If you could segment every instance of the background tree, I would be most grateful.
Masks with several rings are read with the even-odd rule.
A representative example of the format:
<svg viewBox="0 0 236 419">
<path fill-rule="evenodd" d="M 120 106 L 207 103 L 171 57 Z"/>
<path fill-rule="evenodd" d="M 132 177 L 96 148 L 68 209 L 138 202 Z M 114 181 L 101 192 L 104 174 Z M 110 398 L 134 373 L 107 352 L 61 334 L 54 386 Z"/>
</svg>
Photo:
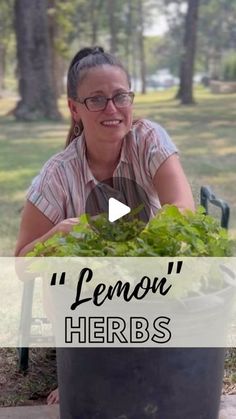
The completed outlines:
<svg viewBox="0 0 236 419">
<path fill-rule="evenodd" d="M 57 119 L 60 117 L 56 101 L 56 95 L 53 87 L 52 76 L 52 69 L 51 48 L 49 36 L 48 5 L 47 0 L 40 0 L 40 3 L 36 0 L 15 0 L 15 27 L 17 42 L 18 75 L 19 81 L 19 91 L 21 98 L 13 112 L 17 119 L 28 120 L 33 120 L 38 118 Z"/>
<path fill-rule="evenodd" d="M 73 50 L 74 46 L 76 51 L 80 48 L 84 46 L 98 45 L 105 36 L 107 45 L 107 34 L 109 33 L 108 12 L 107 14 L 108 6 L 107 0 L 73 0 L 73 6 L 71 12 L 72 12 L 70 21 L 72 30 L 70 36 L 70 44 Z M 71 2 L 68 0 L 68 1 L 71 6 Z M 61 0 L 63 4 L 63 0 Z"/>
<path fill-rule="evenodd" d="M 181 74 L 181 81 L 178 95 L 184 103 L 193 103 L 192 84 L 194 68 L 194 62 L 197 70 L 219 78 L 222 72 L 222 64 L 235 48 L 236 42 L 236 34 L 234 22 L 236 15 L 236 4 L 234 0 L 191 0 L 187 1 L 179 0 L 42 0 L 36 17 L 32 17 L 31 24 L 27 24 L 27 17 L 37 0 L 8 0 L 14 1 L 19 5 L 24 2 L 24 11 L 22 19 L 16 19 L 16 27 L 28 26 L 27 30 L 17 30 L 17 44 L 24 45 L 24 48 L 17 47 L 18 62 L 20 56 L 26 56 L 30 40 L 30 50 L 36 52 L 39 38 L 46 52 L 42 54 L 44 60 L 40 59 L 39 51 L 37 50 L 38 62 L 35 68 L 35 59 L 30 58 L 23 69 L 22 62 L 27 60 L 22 60 L 18 66 L 20 79 L 20 94 L 22 95 L 30 67 L 39 69 L 40 66 L 47 67 L 46 73 L 41 69 L 34 82 L 35 88 L 34 97 L 37 91 L 37 82 L 43 73 L 49 76 L 46 82 L 40 82 L 41 86 L 50 86 L 46 91 L 58 98 L 65 89 L 65 76 L 69 61 L 76 51 L 84 46 L 93 45 L 102 45 L 106 49 L 118 55 L 128 68 L 133 80 L 133 87 L 145 93 L 146 89 L 147 75 L 153 75 L 160 69 L 167 68 L 176 76 Z M 147 28 L 153 24 L 157 25 L 156 17 L 165 15 L 167 26 L 166 32 L 157 36 L 147 36 Z M 0 34 L 6 34 L 4 26 L 8 19 L 0 17 Z M 199 26 L 197 55 L 194 53 L 196 48 L 196 32 L 197 22 Z M 43 19 L 38 17 L 45 4 L 46 12 Z M 0 0 L 3 12 L 8 4 L 4 0 Z M 0 62 L 4 64 L 4 49 L 0 47 L 0 53 L 3 57 Z M 28 30 L 32 31 L 30 37 L 22 34 Z M 8 65 L 8 72 L 15 65 L 13 52 L 13 66 Z M 28 97 L 27 101 L 33 104 L 33 98 Z M 16 109 L 19 116 L 20 103 Z M 37 29 L 41 24 L 43 29 Z M 31 111 L 31 115 L 29 119 L 34 118 Z M 46 111 L 47 117 L 51 113 Z M 29 91 L 32 95 L 31 85 Z M 3 36 L 0 40 L 1 46 Z M 39 104 L 37 110 L 41 109 Z"/>
<path fill-rule="evenodd" d="M 47 12 L 49 25 L 49 38 L 51 55 L 52 65 L 52 75 L 53 89 L 58 99 L 62 93 L 65 93 L 65 73 L 66 75 L 68 61 L 71 56 L 71 51 L 70 44 L 79 36 L 77 30 L 81 18 L 75 12 L 78 5 L 81 7 L 81 14 L 84 13 L 84 1 L 72 0 L 48 0 L 48 8 Z"/>
<path fill-rule="evenodd" d="M 117 5 L 117 0 L 107 0 L 107 6 L 109 23 L 110 41 L 110 52 L 114 54 L 116 54 L 117 50 L 117 18 L 116 20 L 117 15 L 116 11 Z"/>
<path fill-rule="evenodd" d="M 147 72 L 147 68 L 146 51 L 147 53 L 146 42 L 145 29 L 149 26 L 153 12 L 157 7 L 156 1 L 150 0 L 129 0 L 124 3 L 123 10 L 124 17 L 122 21 L 123 23 L 123 33 L 125 34 L 124 39 L 123 60 L 128 63 L 128 68 L 133 78 L 135 88 L 137 79 L 140 79 L 141 83 L 141 92 L 146 93 Z"/>
<path fill-rule="evenodd" d="M 186 3 L 181 0 L 155 0 L 157 1 L 159 13 L 164 16 L 167 23 L 167 31 L 159 37 L 158 42 L 156 45 L 156 54 L 158 57 L 158 62 L 161 67 L 169 68 L 174 75 L 179 76 L 180 68 L 180 60 L 181 58 L 180 53 L 182 49 L 183 40 L 184 32 L 184 28 L 186 13 Z"/>
<path fill-rule="evenodd" d="M 11 0 L 7 2 L 4 0 L 0 0 L 0 7 L 1 11 L 0 16 L 0 96 L 4 86 L 4 82 L 6 66 L 6 60 L 9 43 L 12 35 L 13 23 L 13 1 Z"/>
<path fill-rule="evenodd" d="M 194 104 L 193 91 L 193 86 L 194 64 L 196 48 L 197 34 L 197 24 L 198 18 L 199 0 L 188 0 L 188 4 L 185 22 L 185 29 L 183 43 L 181 58 L 180 71 L 180 84 L 178 92 L 176 97 L 180 99 L 182 104 Z"/>
<path fill-rule="evenodd" d="M 199 3 L 199 9 L 197 43 L 195 58 L 195 71 L 202 73 L 214 79 L 219 79 L 222 75 L 224 59 L 231 55 L 236 48 L 236 29 L 235 25 L 236 15 L 236 2 L 233 0 L 201 0 Z M 158 57 L 157 65 L 169 68 L 174 75 L 179 75 L 179 71 L 181 55 L 185 24 L 184 24 L 186 12 L 185 7 L 186 3 L 181 0 L 157 0 L 160 12 L 167 19 L 168 28 L 167 32 L 159 38 L 159 42 L 152 46 Z"/>
<path fill-rule="evenodd" d="M 60 27 L 58 23 L 57 14 L 57 6 L 59 5 L 59 1 L 55 0 L 49 0 L 48 3 L 48 10 L 47 10 L 49 26 L 49 39 L 51 55 L 51 62 L 52 76 L 53 90 L 55 93 L 57 100 L 63 92 L 64 94 L 64 85 L 63 81 L 64 75 L 64 68 L 62 55 L 60 53 L 60 44 L 58 43 L 60 31 Z"/>
<path fill-rule="evenodd" d="M 142 0 L 138 0 L 138 18 L 139 16 L 138 25 L 138 42 L 139 50 L 140 66 L 141 86 L 141 90 L 142 94 L 146 94 L 146 62 L 145 58 L 144 39 L 144 21 L 143 17 L 144 15 L 143 4 Z"/>
<path fill-rule="evenodd" d="M 103 8 L 104 0 L 90 0 L 89 3 L 90 16 L 91 28 L 91 43 L 92 45 L 96 45 L 98 41 L 98 33 L 100 21 L 101 21 L 99 17 L 102 9 Z"/>
<path fill-rule="evenodd" d="M 223 62 L 225 57 L 236 50 L 236 28 L 235 24 L 236 18 L 236 4 L 235 0 L 201 0 L 201 5 L 199 9 L 199 29 L 198 38 L 197 61 L 200 68 L 213 79 L 219 79 L 221 76 Z"/>
</svg>

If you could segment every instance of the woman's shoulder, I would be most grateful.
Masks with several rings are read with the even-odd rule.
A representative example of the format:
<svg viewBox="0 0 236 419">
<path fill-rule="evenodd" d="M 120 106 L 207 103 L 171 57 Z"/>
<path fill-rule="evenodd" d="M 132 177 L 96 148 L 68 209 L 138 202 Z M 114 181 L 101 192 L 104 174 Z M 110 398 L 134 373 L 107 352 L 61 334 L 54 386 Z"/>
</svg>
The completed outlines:
<svg viewBox="0 0 236 419">
<path fill-rule="evenodd" d="M 147 141 L 150 139 L 160 141 L 170 140 L 170 139 L 166 131 L 158 122 L 152 121 L 148 119 L 139 119 L 134 121 L 132 129 L 134 136 L 138 142 L 141 141 Z"/>
<path fill-rule="evenodd" d="M 152 124 L 153 124 L 151 120 L 143 118 L 138 118 L 140 119 L 135 119 L 133 122 L 132 129 L 137 130 L 145 129 L 149 129 L 152 128 Z"/>
<path fill-rule="evenodd" d="M 74 160 L 78 160 L 77 139 L 76 139 L 71 143 L 69 144 L 67 148 L 55 154 L 50 158 L 45 163 L 42 168 L 42 171 L 47 172 L 49 176 L 50 175 L 51 175 L 59 170 L 64 170 L 65 167 L 71 164 Z"/>
</svg>

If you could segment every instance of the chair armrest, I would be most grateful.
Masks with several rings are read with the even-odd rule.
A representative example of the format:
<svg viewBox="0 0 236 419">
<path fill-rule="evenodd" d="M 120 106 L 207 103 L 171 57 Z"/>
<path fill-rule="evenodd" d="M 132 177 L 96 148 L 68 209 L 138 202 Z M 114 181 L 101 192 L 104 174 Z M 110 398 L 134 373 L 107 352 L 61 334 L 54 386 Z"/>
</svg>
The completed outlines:
<svg viewBox="0 0 236 419">
<path fill-rule="evenodd" d="M 201 205 L 205 208 L 207 215 L 209 210 L 208 205 L 209 203 L 220 208 L 221 210 L 221 226 L 224 228 L 228 229 L 230 210 L 229 206 L 226 201 L 223 200 L 216 197 L 209 186 L 202 186 L 200 192 L 200 201 Z"/>
</svg>

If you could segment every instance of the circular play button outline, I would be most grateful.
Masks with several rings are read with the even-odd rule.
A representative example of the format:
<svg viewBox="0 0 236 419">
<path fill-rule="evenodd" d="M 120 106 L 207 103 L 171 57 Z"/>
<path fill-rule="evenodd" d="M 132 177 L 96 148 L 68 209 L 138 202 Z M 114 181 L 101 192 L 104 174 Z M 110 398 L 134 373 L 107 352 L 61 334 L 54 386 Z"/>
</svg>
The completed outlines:
<svg viewBox="0 0 236 419">
<path fill-rule="evenodd" d="M 96 184 L 94 188 L 90 192 L 86 201 L 85 210 L 88 217 L 88 221 L 90 225 L 102 239 L 109 241 L 125 241 L 133 239 L 136 236 L 144 229 L 150 218 L 150 210 L 151 206 L 148 196 L 142 187 L 133 180 L 123 177 L 112 177 Z"/>
</svg>

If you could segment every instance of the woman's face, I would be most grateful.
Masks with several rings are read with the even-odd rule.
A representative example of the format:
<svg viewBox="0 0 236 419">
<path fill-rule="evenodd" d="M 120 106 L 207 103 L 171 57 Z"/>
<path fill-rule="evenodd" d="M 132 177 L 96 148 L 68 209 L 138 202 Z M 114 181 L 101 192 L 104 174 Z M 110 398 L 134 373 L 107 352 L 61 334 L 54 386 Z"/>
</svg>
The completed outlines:
<svg viewBox="0 0 236 419">
<path fill-rule="evenodd" d="M 109 100 L 104 110 L 95 112 L 88 110 L 84 104 L 76 103 L 77 120 L 81 120 L 83 124 L 86 141 L 91 144 L 103 142 L 109 142 L 120 141 L 130 130 L 132 123 L 132 105 L 128 105 L 127 107 L 117 108 L 111 100 Z M 110 98 L 119 93 L 130 91 L 126 73 L 121 68 L 109 65 L 103 65 L 96 68 L 90 69 L 86 75 L 82 79 L 78 89 L 78 98 L 83 100 L 88 97 L 103 96 Z"/>
</svg>

